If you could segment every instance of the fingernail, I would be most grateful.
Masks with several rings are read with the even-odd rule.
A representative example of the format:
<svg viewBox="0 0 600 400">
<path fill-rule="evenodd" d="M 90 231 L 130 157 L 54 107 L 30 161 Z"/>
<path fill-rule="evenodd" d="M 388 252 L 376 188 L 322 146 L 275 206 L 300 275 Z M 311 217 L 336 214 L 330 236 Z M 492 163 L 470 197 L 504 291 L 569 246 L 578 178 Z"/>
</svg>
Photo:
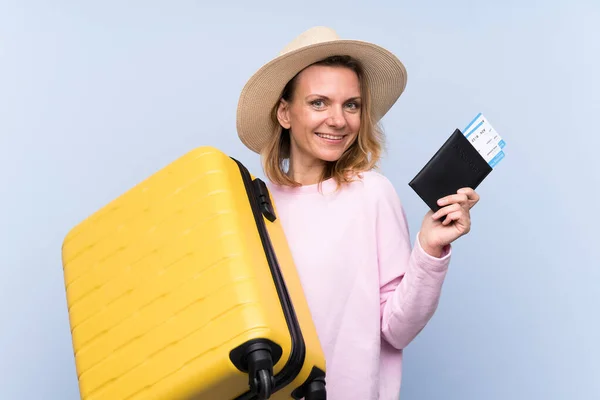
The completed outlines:
<svg viewBox="0 0 600 400">
<path fill-rule="evenodd" d="M 438 205 L 443 205 L 445 201 L 444 199 L 440 199 L 437 201 Z"/>
<path fill-rule="evenodd" d="M 461 194 L 466 192 L 466 190 L 464 189 L 460 189 L 456 192 L 458 193 L 462 193 Z"/>
</svg>

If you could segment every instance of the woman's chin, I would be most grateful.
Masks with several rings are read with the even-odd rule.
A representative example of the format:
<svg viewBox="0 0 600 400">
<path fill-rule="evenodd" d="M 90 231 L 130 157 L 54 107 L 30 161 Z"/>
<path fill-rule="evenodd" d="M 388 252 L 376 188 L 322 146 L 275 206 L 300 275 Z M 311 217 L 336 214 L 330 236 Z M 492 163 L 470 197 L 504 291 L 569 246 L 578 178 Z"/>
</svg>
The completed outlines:
<svg viewBox="0 0 600 400">
<path fill-rule="evenodd" d="M 322 148 L 317 151 L 317 157 L 322 160 L 328 162 L 334 162 L 338 160 L 343 154 L 344 150 L 343 148 L 337 149 L 324 149 Z"/>
</svg>

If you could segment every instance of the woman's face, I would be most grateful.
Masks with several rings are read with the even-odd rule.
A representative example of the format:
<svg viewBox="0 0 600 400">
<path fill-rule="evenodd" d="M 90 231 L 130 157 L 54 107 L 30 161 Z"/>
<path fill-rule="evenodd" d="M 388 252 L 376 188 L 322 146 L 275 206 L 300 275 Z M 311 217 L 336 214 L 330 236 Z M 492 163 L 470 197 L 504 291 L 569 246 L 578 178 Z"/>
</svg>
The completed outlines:
<svg viewBox="0 0 600 400">
<path fill-rule="evenodd" d="M 278 110 L 278 118 L 281 125 L 286 129 L 290 129 L 291 143 L 291 157 L 295 168 L 312 166 L 339 159 L 344 152 L 356 139 L 359 131 L 361 114 L 360 82 L 355 72 L 348 68 L 317 65 L 312 65 L 298 75 L 294 91 L 289 102 L 282 101 Z"/>
</svg>

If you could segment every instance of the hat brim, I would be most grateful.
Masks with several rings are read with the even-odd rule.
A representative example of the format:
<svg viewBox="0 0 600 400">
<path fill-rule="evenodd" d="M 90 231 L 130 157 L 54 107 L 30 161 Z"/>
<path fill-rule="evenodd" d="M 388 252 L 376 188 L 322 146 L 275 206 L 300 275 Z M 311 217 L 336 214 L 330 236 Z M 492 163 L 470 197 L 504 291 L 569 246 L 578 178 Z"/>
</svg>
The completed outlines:
<svg viewBox="0 0 600 400">
<path fill-rule="evenodd" d="M 252 151 L 260 153 L 277 127 L 271 117 L 272 108 L 280 98 L 283 88 L 296 74 L 313 63 L 333 55 L 348 55 L 360 61 L 364 69 L 365 79 L 371 93 L 372 110 L 374 119 L 379 121 L 396 102 L 406 87 L 407 75 L 404 65 L 396 56 L 384 48 L 368 42 L 353 40 L 337 40 L 310 45 L 281 55 L 262 66 L 248 81 L 241 92 L 238 103 L 236 123 L 239 139 Z"/>
</svg>

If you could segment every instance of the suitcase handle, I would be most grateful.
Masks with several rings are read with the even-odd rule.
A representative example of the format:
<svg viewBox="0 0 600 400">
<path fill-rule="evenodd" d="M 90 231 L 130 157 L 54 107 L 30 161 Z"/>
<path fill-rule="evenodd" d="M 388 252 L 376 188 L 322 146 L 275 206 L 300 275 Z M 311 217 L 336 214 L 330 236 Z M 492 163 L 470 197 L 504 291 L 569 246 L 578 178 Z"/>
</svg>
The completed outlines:
<svg viewBox="0 0 600 400">
<path fill-rule="evenodd" d="M 259 178 L 254 178 L 253 182 L 256 192 L 259 206 L 262 213 L 270 222 L 274 222 L 276 218 L 275 213 L 271 200 L 268 189 L 265 183 Z"/>
</svg>

